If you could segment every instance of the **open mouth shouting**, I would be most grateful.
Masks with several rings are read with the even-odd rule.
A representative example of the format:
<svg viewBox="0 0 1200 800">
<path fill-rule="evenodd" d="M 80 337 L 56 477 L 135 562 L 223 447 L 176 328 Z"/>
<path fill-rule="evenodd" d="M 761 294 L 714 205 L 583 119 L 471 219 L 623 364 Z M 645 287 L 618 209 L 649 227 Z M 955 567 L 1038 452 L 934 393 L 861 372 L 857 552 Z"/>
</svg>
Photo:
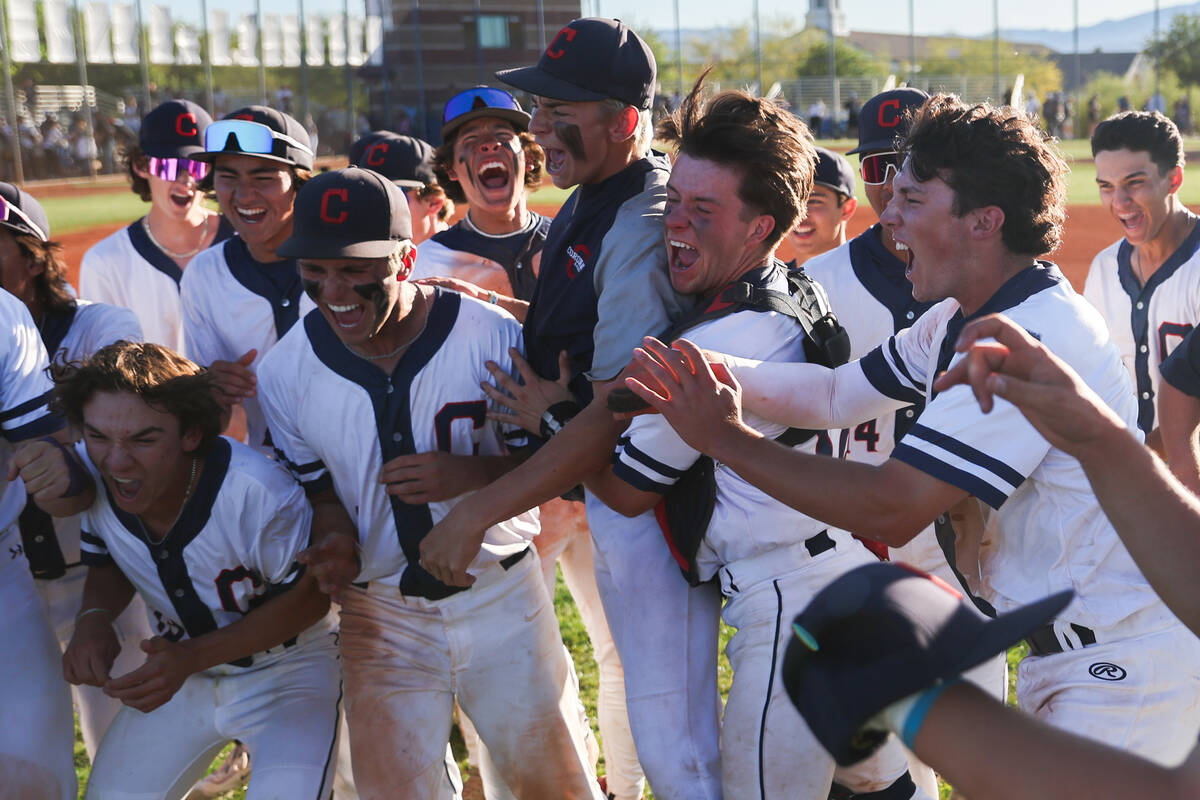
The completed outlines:
<svg viewBox="0 0 1200 800">
<path fill-rule="evenodd" d="M 121 505 L 129 505 L 136 501 L 142 487 L 142 481 L 131 478 L 121 478 L 114 475 L 110 475 L 110 487 L 115 497 Z"/>
<path fill-rule="evenodd" d="M 170 202 L 176 207 L 180 209 L 186 209 L 190 207 L 195 199 L 197 192 L 193 189 L 186 189 L 182 187 L 178 188 L 173 188 L 168 195 Z"/>
<path fill-rule="evenodd" d="M 491 190 L 502 190 L 508 188 L 512 173 L 510 166 L 500 159 L 493 157 L 485 160 L 479 165 L 476 173 L 478 184 L 483 188 Z"/>
<path fill-rule="evenodd" d="M 362 322 L 365 315 L 365 304 L 354 304 L 344 305 L 328 303 L 326 305 L 333 317 L 336 324 L 343 329 L 352 329 Z"/>
<path fill-rule="evenodd" d="M 685 272 L 693 266 L 699 258 L 699 252 L 695 247 L 685 242 L 674 239 L 668 239 L 668 255 L 670 270 L 678 272 Z"/>
<path fill-rule="evenodd" d="M 1127 212 L 1117 213 L 1116 217 L 1120 224 L 1126 237 L 1136 237 L 1144 227 L 1147 219 L 1145 213 L 1139 210 L 1135 210 Z"/>
<path fill-rule="evenodd" d="M 250 207 L 248 206 L 235 205 L 234 210 L 241 221 L 250 225 L 255 225 L 262 222 L 267 210 L 265 206 Z"/>
</svg>

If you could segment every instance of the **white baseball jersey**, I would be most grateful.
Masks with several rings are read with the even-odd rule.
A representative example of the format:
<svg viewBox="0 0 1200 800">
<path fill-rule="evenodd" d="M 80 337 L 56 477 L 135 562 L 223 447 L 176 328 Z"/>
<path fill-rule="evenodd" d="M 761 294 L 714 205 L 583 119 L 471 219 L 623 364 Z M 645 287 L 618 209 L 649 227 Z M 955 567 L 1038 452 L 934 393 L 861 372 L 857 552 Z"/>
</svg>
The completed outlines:
<svg viewBox="0 0 1200 800">
<path fill-rule="evenodd" d="M 991 413 L 982 413 L 969 387 L 959 386 L 937 395 L 931 388 L 936 375 L 960 357 L 952 348 L 966 321 L 954 300 L 945 300 L 858 362 L 868 380 L 881 394 L 900 404 L 930 399 L 919 420 L 895 448 L 892 457 L 971 494 L 995 509 L 995 534 L 981 552 L 982 595 L 1002 613 L 1069 587 L 1077 594 L 1060 618 L 1095 629 L 1106 629 L 1140 611 L 1164 625 L 1172 618 L 1133 562 L 1100 507 L 1077 460 L 1050 445 L 1011 403 L 998 399 Z M 1137 409 L 1127 375 L 1100 315 L 1076 293 L 1054 265 L 1044 262 L 1011 278 L 971 318 L 1002 312 L 1034 335 L 1071 367 L 1133 428 Z"/>
<path fill-rule="evenodd" d="M 800 543 L 828 528 L 830 536 L 837 546 L 855 550 L 861 546 L 846 532 L 832 528 L 785 505 L 748 482 L 727 466 L 718 465 L 715 471 L 717 491 L 715 506 L 708 530 L 695 559 L 700 580 L 708 580 L 723 565 L 779 548 Z M 662 415 L 642 415 L 634 418 L 618 444 L 614 474 L 641 491 L 666 493 L 701 454 L 684 442 Z M 767 361 L 804 362 L 803 329 L 794 319 L 777 313 L 744 310 L 708 321 L 687 330 L 682 334 L 700 347 Z M 784 271 L 770 267 L 756 269 L 741 279 L 778 291 L 789 292 Z M 784 433 L 787 427 L 747 414 L 746 423 L 771 439 Z M 797 449 L 815 453 L 817 441 L 815 435 Z"/>
<path fill-rule="evenodd" d="M 880 235 L 881 226 L 877 223 L 851 241 L 805 262 L 802 269 L 826 290 L 832 309 L 850 338 L 850 360 L 859 359 L 902 329 L 908 327 L 933 305 L 913 299 L 911 282 L 906 278 L 906 264 L 883 245 Z M 889 458 L 897 440 L 914 424 L 923 407 L 922 403 L 906 407 L 833 434 L 840 434 L 840 441 L 833 443 L 832 449 L 850 460 L 879 465 Z M 934 526 L 930 526 L 901 548 L 891 548 L 890 558 L 910 564 L 948 580 L 957 581 L 939 544 Z"/>
<path fill-rule="evenodd" d="M 37 329 L 26 307 L 10 293 L 0 289 L 0 403 L 0 428 L 3 432 L 0 444 L 0 530 L 1 532 L 16 521 L 25 503 L 26 495 L 23 482 L 19 479 L 8 483 L 5 477 L 15 443 L 54 433 L 63 427 L 63 420 L 50 414 L 47 407 L 53 388 L 47 372 L 48 358 Z"/>
<path fill-rule="evenodd" d="M 483 366 L 488 359 L 513 372 L 509 347 L 521 348 L 521 328 L 511 316 L 496 307 L 438 288 L 429 309 L 427 323 L 390 376 L 344 347 L 319 310 L 308 314 L 270 353 L 259 370 L 259 393 L 276 447 L 310 494 L 332 487 L 355 522 L 363 555 L 359 581 L 383 581 L 406 594 L 434 598 L 447 595 L 449 590 L 417 565 L 419 543 L 433 525 L 470 494 L 443 502 L 408 504 L 388 495 L 379 480 L 382 464 L 401 455 L 439 450 L 464 455 L 500 455 L 506 446 L 524 446 L 526 433 L 515 428 L 505 432 L 485 418 L 489 400 L 479 386 L 491 377 Z M 529 511 L 487 529 L 482 549 L 467 571 L 477 575 L 485 565 L 522 553 L 538 530 L 537 511 Z"/>
<path fill-rule="evenodd" d="M 174 261 L 150 241 L 140 219 L 95 244 L 85 253 L 80 266 L 80 296 L 88 300 L 118 306 L 132 310 L 139 322 L 146 341 L 161 344 L 183 354 L 185 348 L 180 297 L 180 283 L 183 273 Z M 221 242 L 233 235 L 233 229 L 222 216 L 215 243 Z"/>
<path fill-rule="evenodd" d="M 1147 434 L 1156 427 L 1156 400 L 1160 379 L 1160 365 L 1200 319 L 1200 226 L 1196 226 L 1180 246 L 1142 286 L 1134 273 L 1131 262 L 1133 248 L 1123 239 L 1100 252 L 1091 264 L 1084 290 L 1085 297 L 1099 310 L 1107 322 L 1110 333 L 1133 380 L 1138 399 L 1138 427 Z"/>
<path fill-rule="evenodd" d="M 255 261 L 240 238 L 234 237 L 197 255 L 189 265 L 180 286 L 187 356 L 200 365 L 207 366 L 216 360 L 235 361 L 251 349 L 258 350 L 251 368 L 256 372 L 266 354 L 301 317 L 316 306 L 303 292 L 295 260 L 289 259 L 268 263 Z M 248 443 L 255 448 L 268 449 L 271 442 L 258 398 L 252 397 L 242 401 L 247 417 Z"/>
<path fill-rule="evenodd" d="M 138 518 L 117 506 L 82 443 L 75 448 L 99 485 L 95 504 L 83 514 L 82 555 L 85 565 L 116 564 L 140 593 L 152 616 L 151 627 L 167 626 L 163 636 L 174 641 L 201 636 L 239 620 L 255 606 L 293 585 L 301 573 L 295 557 L 308 546 L 312 512 L 300 488 L 284 468 L 252 449 L 225 438 L 218 438 L 202 464 L 193 491 L 175 524 L 160 543 L 151 542 Z M 309 630 L 327 632 L 332 628 L 329 616 Z M 233 662 L 235 666 L 250 666 L 255 656 Z M 271 656 L 283 650 L 286 645 L 267 651 Z"/>
</svg>

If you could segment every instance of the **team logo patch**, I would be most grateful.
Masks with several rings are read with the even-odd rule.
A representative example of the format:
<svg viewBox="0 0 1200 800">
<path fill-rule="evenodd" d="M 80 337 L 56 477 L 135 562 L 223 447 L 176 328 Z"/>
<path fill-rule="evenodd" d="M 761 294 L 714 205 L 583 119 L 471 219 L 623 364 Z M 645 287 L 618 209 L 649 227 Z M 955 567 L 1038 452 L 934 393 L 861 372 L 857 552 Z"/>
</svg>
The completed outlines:
<svg viewBox="0 0 1200 800">
<path fill-rule="evenodd" d="M 545 51 L 546 56 L 552 59 L 558 59 L 565 55 L 565 49 L 568 44 L 573 41 L 577 32 L 574 28 L 565 27 L 558 32 Z"/>
<path fill-rule="evenodd" d="M 1127 676 L 1127 671 L 1118 665 L 1108 662 L 1098 662 L 1092 664 L 1089 668 L 1089 673 L 1091 676 L 1101 680 L 1114 682 L 1124 680 Z"/>
<path fill-rule="evenodd" d="M 590 248 L 583 244 L 576 245 L 568 246 L 566 252 L 570 262 L 567 266 L 567 272 L 568 278 L 573 279 L 579 274 L 587 268 L 587 261 L 590 257 Z"/>
<path fill-rule="evenodd" d="M 198 133 L 197 121 L 194 114 L 190 112 L 185 112 L 177 115 L 175 126 L 177 134 L 184 137 L 195 137 Z"/>
</svg>

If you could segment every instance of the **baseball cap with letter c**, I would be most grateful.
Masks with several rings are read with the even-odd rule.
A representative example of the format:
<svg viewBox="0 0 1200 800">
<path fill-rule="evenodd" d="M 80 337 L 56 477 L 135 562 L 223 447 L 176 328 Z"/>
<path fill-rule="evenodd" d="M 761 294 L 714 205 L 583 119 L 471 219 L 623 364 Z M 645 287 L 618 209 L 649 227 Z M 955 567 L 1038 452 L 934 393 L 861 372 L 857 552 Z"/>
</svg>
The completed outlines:
<svg viewBox="0 0 1200 800">
<path fill-rule="evenodd" d="M 255 105 L 236 110 L 208 126 L 204 133 L 204 152 L 195 154 L 192 159 L 212 162 L 220 154 L 243 154 L 291 165 L 308 170 L 313 169 L 314 157 L 308 132 L 297 120 L 285 113 L 263 106 Z"/>
<path fill-rule="evenodd" d="M 581 18 L 571 22 L 554 36 L 536 65 L 498 71 L 494 74 L 499 80 L 531 94 L 564 101 L 597 101 L 612 98 L 642 110 L 650 109 L 653 100 L 656 78 L 656 62 L 650 47 L 630 28 L 617 19 Z"/>
<path fill-rule="evenodd" d="M 906 136 L 912 113 L 930 97 L 927 93 L 915 88 L 903 87 L 882 92 L 869 99 L 861 108 L 859 118 L 859 145 L 846 154 L 875 151 L 894 150 L 896 139 Z"/>
<path fill-rule="evenodd" d="M 163 102 L 147 113 L 142 120 L 139 132 L 139 146 L 145 156 L 157 158 L 191 158 L 204 151 L 204 134 L 207 127 L 212 121 L 210 116 L 201 106 L 186 100 L 174 99 Z"/>
<path fill-rule="evenodd" d="M 277 249 L 278 256 L 323 259 L 388 257 L 394 250 L 397 242 L 412 239 L 411 219 L 405 194 L 401 188 L 372 170 L 350 167 L 319 174 L 301 188 L 295 199 L 293 234 Z"/>
</svg>

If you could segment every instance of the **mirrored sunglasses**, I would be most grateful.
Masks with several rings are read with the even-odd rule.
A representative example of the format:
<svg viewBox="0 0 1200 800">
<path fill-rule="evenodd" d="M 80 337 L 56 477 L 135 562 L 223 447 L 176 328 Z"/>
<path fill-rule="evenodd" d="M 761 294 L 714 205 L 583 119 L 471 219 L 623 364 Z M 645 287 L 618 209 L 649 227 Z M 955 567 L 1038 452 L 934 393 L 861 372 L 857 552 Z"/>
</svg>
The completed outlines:
<svg viewBox="0 0 1200 800">
<path fill-rule="evenodd" d="M 509 93 L 501 89 L 486 87 L 478 87 L 461 92 L 451 98 L 445 105 L 443 116 L 443 125 L 466 113 L 483 108 L 501 109 L 522 112 L 521 106 L 518 101 Z"/>
<path fill-rule="evenodd" d="M 211 123 L 205 130 L 205 151 L 210 152 L 221 152 L 229 150 L 249 154 L 281 156 L 287 155 L 282 147 L 277 153 L 277 143 L 291 146 L 311 155 L 311 149 L 293 138 L 278 132 L 263 124 L 247 120 L 231 119 Z"/>
<path fill-rule="evenodd" d="M 164 158 L 148 157 L 148 170 L 152 175 L 167 181 L 174 181 L 183 173 L 189 174 L 197 182 L 202 180 L 209 173 L 210 164 L 185 158 Z"/>
<path fill-rule="evenodd" d="M 0 195 L 0 221 L 13 226 L 23 227 L 38 237 L 43 242 L 48 241 L 48 234 L 24 212 L 16 206 L 8 202 L 4 197 Z"/>
<path fill-rule="evenodd" d="M 860 162 L 860 172 L 863 182 L 867 185 L 876 186 L 884 184 L 889 180 L 889 170 L 893 178 L 899 171 L 902 164 L 902 155 L 896 151 L 885 151 L 862 156 Z"/>
</svg>

